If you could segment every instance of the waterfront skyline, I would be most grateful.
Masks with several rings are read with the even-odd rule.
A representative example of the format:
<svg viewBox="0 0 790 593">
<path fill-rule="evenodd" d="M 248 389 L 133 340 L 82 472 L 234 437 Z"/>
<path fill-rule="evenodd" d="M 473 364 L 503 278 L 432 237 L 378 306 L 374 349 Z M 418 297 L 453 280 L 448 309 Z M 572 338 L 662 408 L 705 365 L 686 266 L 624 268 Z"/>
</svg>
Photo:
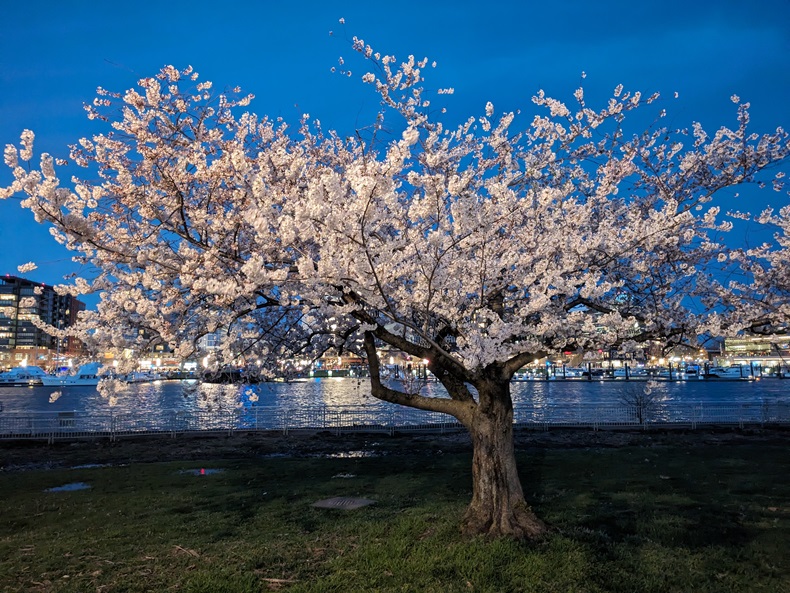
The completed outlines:
<svg viewBox="0 0 790 593">
<path fill-rule="evenodd" d="M 751 103 L 755 131 L 768 132 L 778 125 L 790 127 L 786 98 L 790 84 L 790 2 L 778 0 L 753 3 L 747 10 L 740 2 L 666 3 L 562 2 L 551 5 L 528 3 L 488 3 L 483 10 L 473 2 L 431 3 L 419 13 L 391 12 L 355 3 L 326 4 L 307 2 L 291 7 L 269 3 L 224 3 L 220 12 L 207 2 L 170 3 L 167 16 L 144 2 L 131 11 L 117 4 L 92 10 L 89 3 L 36 2 L 6 7 L 7 18 L 0 27 L 0 143 L 17 143 L 23 128 L 36 132 L 36 154 L 45 151 L 59 157 L 67 156 L 67 145 L 105 129 L 86 119 L 81 105 L 92 100 L 97 86 L 121 92 L 166 64 L 191 65 L 218 88 L 237 86 L 256 95 L 250 110 L 296 122 L 303 112 L 322 120 L 324 127 L 347 133 L 370 122 L 365 118 L 376 106 L 376 96 L 357 82 L 329 72 L 339 56 L 351 54 L 347 39 L 356 34 L 383 51 L 404 60 L 410 52 L 438 62 L 430 87 L 453 86 L 456 94 L 447 101 L 449 116 L 461 119 L 481 111 L 489 99 L 500 110 L 531 109 L 530 97 L 540 89 L 568 100 L 585 71 L 588 96 L 605 97 L 618 83 L 647 94 L 659 90 L 669 103 L 670 125 L 687 125 L 698 119 L 709 130 L 736 125 L 732 94 Z M 0 274 L 20 275 L 49 284 L 59 283 L 63 273 L 80 270 L 16 199 L 0 201 L 0 233 L 5 247 L 0 252 Z M 776 197 L 767 191 L 733 207 L 749 211 Z M 35 261 L 38 269 L 22 275 L 16 266 Z M 3 167 L 0 183 L 9 184 L 12 175 Z M 365 73 L 355 68 L 354 79 Z"/>
</svg>

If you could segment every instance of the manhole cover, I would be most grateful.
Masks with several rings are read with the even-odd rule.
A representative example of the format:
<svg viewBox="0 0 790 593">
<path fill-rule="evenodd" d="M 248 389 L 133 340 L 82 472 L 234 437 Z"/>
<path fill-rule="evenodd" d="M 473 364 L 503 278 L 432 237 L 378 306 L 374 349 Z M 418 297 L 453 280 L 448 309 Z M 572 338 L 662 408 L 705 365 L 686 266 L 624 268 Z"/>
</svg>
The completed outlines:
<svg viewBox="0 0 790 593">
<path fill-rule="evenodd" d="M 373 500 L 364 498 L 346 497 L 336 497 L 318 501 L 311 506 L 318 508 L 342 509 L 351 510 L 374 504 L 377 502 Z"/>
</svg>

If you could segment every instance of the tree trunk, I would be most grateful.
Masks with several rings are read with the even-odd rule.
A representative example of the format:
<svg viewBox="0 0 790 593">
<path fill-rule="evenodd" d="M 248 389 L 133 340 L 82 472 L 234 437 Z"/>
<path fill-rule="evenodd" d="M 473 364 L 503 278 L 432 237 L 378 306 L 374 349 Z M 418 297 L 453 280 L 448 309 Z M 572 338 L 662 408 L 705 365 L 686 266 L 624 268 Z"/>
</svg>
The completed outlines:
<svg viewBox="0 0 790 593">
<path fill-rule="evenodd" d="M 479 405 L 468 426 L 473 444 L 473 497 L 464 517 L 462 528 L 465 533 L 472 535 L 482 534 L 493 537 L 508 536 L 523 539 L 535 539 L 546 531 L 546 526 L 533 512 L 525 500 L 516 464 L 513 436 L 513 412 L 508 383 L 497 382 L 478 389 Z"/>
</svg>

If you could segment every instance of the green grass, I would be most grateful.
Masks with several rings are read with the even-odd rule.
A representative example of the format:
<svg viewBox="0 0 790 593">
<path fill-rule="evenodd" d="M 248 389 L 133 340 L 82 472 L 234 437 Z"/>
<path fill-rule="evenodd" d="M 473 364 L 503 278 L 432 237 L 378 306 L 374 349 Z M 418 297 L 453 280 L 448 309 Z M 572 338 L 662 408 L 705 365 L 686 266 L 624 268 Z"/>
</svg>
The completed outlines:
<svg viewBox="0 0 790 593">
<path fill-rule="evenodd" d="M 641 593 L 694 592 L 790 592 L 790 456 L 783 447 L 765 444 L 715 446 L 565 450 L 540 450 L 520 455 L 521 477 L 531 505 L 552 527 L 551 535 L 537 543 L 463 538 L 457 527 L 470 496 L 469 455 L 343 459 L 271 459 L 142 464 L 104 468 L 16 472 L 0 474 L 0 590 L 78 592 L 182 591 L 187 593 L 308 592 L 637 592 Z M 310 505 L 318 499 L 339 495 L 370 497 L 379 504 L 354 511 L 312 509 Z M 91 490 L 51 493 L 44 489 L 80 481 L 91 483 Z M 195 477 L 178 470 L 203 467 L 225 469 L 219 474 Z M 351 473 L 353 478 L 332 477 Z"/>
</svg>

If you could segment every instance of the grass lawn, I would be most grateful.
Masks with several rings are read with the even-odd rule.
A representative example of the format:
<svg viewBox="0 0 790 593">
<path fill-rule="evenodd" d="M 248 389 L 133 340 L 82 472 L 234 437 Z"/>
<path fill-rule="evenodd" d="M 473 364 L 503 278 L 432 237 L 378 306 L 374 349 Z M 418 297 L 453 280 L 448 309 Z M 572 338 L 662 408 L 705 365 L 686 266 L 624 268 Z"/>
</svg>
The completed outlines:
<svg viewBox="0 0 790 593">
<path fill-rule="evenodd" d="M 519 454 L 522 479 L 530 503 L 552 527 L 551 535 L 537 543 L 462 538 L 457 527 L 470 495 L 470 455 L 460 454 L 341 459 L 276 458 L 144 463 L 115 467 L 0 472 L 0 591 L 114 592 L 172 591 L 216 593 L 272 591 L 305 592 L 656 592 L 790 592 L 790 454 L 781 444 L 750 444 L 572 449 L 537 449 Z M 353 511 L 312 508 L 313 501 L 334 496 L 360 496 L 375 499 L 378 504 Z M 91 489 L 59 492 L 44 490 L 76 482 L 89 484 Z M 224 470 L 199 476 L 184 470 L 201 468 Z"/>
</svg>

